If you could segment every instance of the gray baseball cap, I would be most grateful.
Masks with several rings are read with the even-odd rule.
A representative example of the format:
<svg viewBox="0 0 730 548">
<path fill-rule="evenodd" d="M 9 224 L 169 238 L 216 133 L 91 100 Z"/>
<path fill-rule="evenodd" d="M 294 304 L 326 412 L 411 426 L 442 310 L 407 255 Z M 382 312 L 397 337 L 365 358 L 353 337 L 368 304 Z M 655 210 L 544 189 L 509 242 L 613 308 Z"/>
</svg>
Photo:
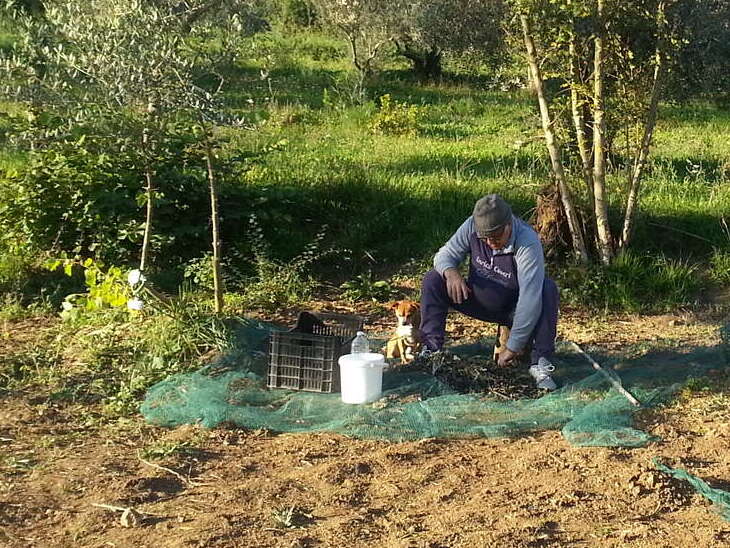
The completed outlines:
<svg viewBox="0 0 730 548">
<path fill-rule="evenodd" d="M 476 202 L 473 212 L 473 217 L 477 234 L 481 238 L 483 238 L 507 225 L 511 221 L 512 215 L 512 211 L 510 206 L 498 194 L 490 194 L 483 197 Z"/>
</svg>

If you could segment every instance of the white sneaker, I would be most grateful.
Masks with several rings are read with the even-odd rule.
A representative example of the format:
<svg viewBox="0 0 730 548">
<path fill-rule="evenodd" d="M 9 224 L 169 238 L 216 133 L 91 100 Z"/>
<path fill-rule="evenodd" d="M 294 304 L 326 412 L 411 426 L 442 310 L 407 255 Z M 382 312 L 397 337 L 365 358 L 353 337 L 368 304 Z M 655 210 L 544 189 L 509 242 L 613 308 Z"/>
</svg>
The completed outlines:
<svg viewBox="0 0 730 548">
<path fill-rule="evenodd" d="M 556 368 L 544 357 L 540 357 L 537 364 L 530 365 L 529 372 L 536 382 L 538 388 L 549 390 L 552 391 L 558 387 L 550 375 Z"/>
</svg>

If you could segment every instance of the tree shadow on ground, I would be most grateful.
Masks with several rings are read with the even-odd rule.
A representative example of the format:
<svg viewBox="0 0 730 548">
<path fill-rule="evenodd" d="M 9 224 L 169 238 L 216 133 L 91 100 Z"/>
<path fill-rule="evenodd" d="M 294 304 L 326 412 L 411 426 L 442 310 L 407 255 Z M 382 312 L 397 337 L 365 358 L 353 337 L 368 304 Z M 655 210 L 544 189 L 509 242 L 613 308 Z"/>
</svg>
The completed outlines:
<svg viewBox="0 0 730 548">
<path fill-rule="evenodd" d="M 368 166 L 340 158 L 335 169 L 330 169 L 316 185 L 304 185 L 299 182 L 277 182 L 276 187 L 247 185 L 228 195 L 221 205 L 224 227 L 223 240 L 231 242 L 245 242 L 251 238 L 250 226 L 244 221 L 251 213 L 256 215 L 268 242 L 278 258 L 286 260 L 302 250 L 322 227 L 326 226 L 325 242 L 334 244 L 339 250 L 350 250 L 351 260 L 344 262 L 342 255 L 323 258 L 330 274 L 341 273 L 346 277 L 365 268 L 388 265 L 395 270 L 415 258 L 420 258 L 437 250 L 470 214 L 477 199 L 489 192 L 501 191 L 519 215 L 528 212 L 534 205 L 524 193 L 510 190 L 503 180 L 475 180 L 466 185 L 434 186 L 415 193 L 405 185 L 372 185 Z M 395 179 L 407 174 L 408 167 L 404 164 L 392 172 Z M 459 160 L 452 158 L 452 166 Z"/>
<path fill-rule="evenodd" d="M 387 169 L 395 176 L 399 176 L 416 174 L 421 175 L 444 174 L 451 176 L 458 174 L 462 174 L 484 179 L 492 179 L 503 178 L 507 176 L 530 177 L 540 177 L 548 180 L 551 176 L 548 170 L 547 160 L 543 156 L 520 151 L 510 154 L 486 154 L 480 158 L 469 158 L 455 154 L 442 154 L 437 157 L 426 155 L 409 156 L 402 160 L 387 163 Z"/>
</svg>

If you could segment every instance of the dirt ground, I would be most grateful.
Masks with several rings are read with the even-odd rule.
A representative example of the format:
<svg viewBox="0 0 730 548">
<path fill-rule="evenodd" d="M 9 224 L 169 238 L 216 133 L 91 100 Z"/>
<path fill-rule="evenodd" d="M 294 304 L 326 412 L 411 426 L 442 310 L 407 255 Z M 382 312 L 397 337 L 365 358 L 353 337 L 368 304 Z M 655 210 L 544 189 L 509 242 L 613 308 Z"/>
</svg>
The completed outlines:
<svg viewBox="0 0 730 548">
<path fill-rule="evenodd" d="M 639 412 L 639 426 L 663 439 L 643 449 L 573 448 L 554 431 L 511 439 L 425 440 L 402 443 L 357 440 L 331 434 L 283 434 L 235 429 L 204 430 L 192 425 L 168 430 L 147 425 L 139 417 L 113 424 L 90 424 L 80 408 L 16 393 L 0 399 L 0 546 L 17 547 L 427 547 L 519 547 L 572 546 L 701 547 L 730 546 L 730 525 L 684 483 L 652 470 L 652 457 L 685 469 L 718 488 L 730 488 L 728 399 L 712 392 L 686 395 L 672 406 Z M 689 345 L 716 342 L 719 319 L 709 313 L 656 316 L 596 317 L 567 312 L 561 321 L 561 336 L 602 347 L 662 339 Z M 51 320 L 26 320 L 5 328 L 6 337 L 0 345 L 1 360 L 39 336 Z M 479 337 L 483 328 L 461 317 L 448 325 L 455 341 Z M 151 446 L 178 448 L 169 455 L 153 459 L 142 450 Z M 376 328 L 387 329 L 390 318 L 371 318 Z"/>
</svg>

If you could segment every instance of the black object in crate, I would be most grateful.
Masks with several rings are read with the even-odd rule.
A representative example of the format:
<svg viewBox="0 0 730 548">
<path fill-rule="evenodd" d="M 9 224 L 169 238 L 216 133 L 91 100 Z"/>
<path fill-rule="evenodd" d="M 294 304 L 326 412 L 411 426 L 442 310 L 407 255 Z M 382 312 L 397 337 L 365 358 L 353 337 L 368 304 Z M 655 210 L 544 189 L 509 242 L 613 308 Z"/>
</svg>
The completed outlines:
<svg viewBox="0 0 730 548">
<path fill-rule="evenodd" d="M 297 324 L 292 330 L 285 332 L 272 332 L 270 340 L 270 348 L 268 372 L 268 387 L 304 391 L 330 393 L 340 391 L 339 357 L 349 353 L 351 341 L 364 324 L 361 317 L 338 314 L 301 312 L 297 320 Z"/>
</svg>

